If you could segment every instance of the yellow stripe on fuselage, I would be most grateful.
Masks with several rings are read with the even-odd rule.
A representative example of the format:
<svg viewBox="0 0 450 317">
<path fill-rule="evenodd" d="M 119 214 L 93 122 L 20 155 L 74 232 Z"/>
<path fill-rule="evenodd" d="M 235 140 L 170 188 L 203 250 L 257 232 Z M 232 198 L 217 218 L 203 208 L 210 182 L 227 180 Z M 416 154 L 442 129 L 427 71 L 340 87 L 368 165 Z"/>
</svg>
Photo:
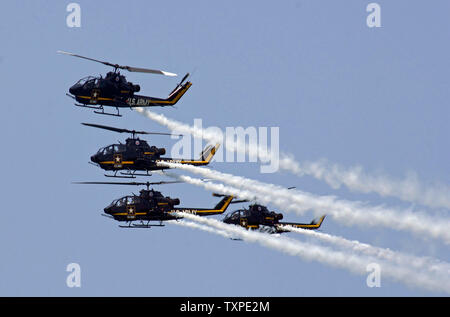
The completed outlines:
<svg viewBox="0 0 450 317">
<path fill-rule="evenodd" d="M 99 97 L 94 99 L 98 100 L 109 101 L 115 100 L 113 98 L 112 98 Z M 76 97 L 86 99 L 90 99 L 88 100 L 92 99 L 92 97 L 86 96 L 76 96 Z"/>
<path fill-rule="evenodd" d="M 193 209 L 187 208 L 184 210 L 188 211 L 189 210 L 196 213 L 222 213 L 227 209 L 231 202 L 234 197 L 235 196 L 230 196 L 225 202 L 221 209 L 217 209 L 203 210 Z M 181 207 L 180 209 L 176 210 L 177 209 L 169 211 L 167 212 L 169 213 L 178 212 L 183 211 Z"/>
<path fill-rule="evenodd" d="M 117 165 L 124 164 L 134 164 L 134 161 L 125 161 L 118 163 L 114 161 L 104 161 L 99 163 L 100 164 L 119 164 Z"/>
<path fill-rule="evenodd" d="M 130 215 L 129 213 L 125 212 L 117 212 L 119 213 L 114 213 L 111 215 L 116 216 L 126 216 Z M 142 213 L 137 213 L 133 214 L 133 216 L 137 216 L 146 215 L 148 214 L 145 212 L 140 212 Z"/>
<path fill-rule="evenodd" d="M 193 85 L 190 82 L 186 84 L 185 88 L 181 89 L 177 95 L 174 99 L 170 101 L 168 100 L 155 101 L 154 103 L 157 104 L 175 104 L 188 89 L 189 88 Z"/>
</svg>

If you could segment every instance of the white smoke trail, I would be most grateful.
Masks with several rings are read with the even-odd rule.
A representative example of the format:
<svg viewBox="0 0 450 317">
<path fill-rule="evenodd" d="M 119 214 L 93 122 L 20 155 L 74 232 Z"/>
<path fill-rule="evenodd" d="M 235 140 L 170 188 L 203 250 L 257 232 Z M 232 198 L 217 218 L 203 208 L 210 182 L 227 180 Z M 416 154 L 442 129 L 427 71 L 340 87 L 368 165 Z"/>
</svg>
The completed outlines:
<svg viewBox="0 0 450 317">
<path fill-rule="evenodd" d="M 445 219 L 431 217 L 423 213 L 398 210 L 381 206 L 369 206 L 359 202 L 355 202 L 344 200 L 338 200 L 334 197 L 330 196 L 319 196 L 297 190 L 291 190 L 275 185 L 261 182 L 243 177 L 217 171 L 202 167 L 197 167 L 190 165 L 162 162 L 159 165 L 180 169 L 201 175 L 208 178 L 217 180 L 236 188 L 245 190 L 245 192 L 239 193 L 240 197 L 247 196 L 243 199 L 248 199 L 251 192 L 260 201 L 267 204 L 272 204 L 287 211 L 293 211 L 301 215 L 308 210 L 313 210 L 318 215 L 326 214 L 330 215 L 335 219 L 345 224 L 363 224 L 373 226 L 382 226 L 397 230 L 409 231 L 420 236 L 428 236 L 443 240 L 445 243 L 450 244 L 450 222 Z M 204 182 L 198 183 L 197 181 L 195 184 L 207 188 Z M 213 190 L 225 189 L 218 186 Z"/>
<path fill-rule="evenodd" d="M 329 265 L 342 268 L 354 273 L 363 275 L 367 274 L 367 265 L 373 262 L 373 258 L 358 256 L 354 254 L 337 251 L 321 246 L 281 237 L 273 237 L 267 234 L 246 230 L 238 226 L 230 225 L 218 221 L 214 219 L 208 219 L 190 214 L 180 213 L 184 218 L 227 232 L 248 242 L 258 243 L 263 246 L 271 248 L 293 256 L 297 256 L 307 260 L 320 262 Z M 380 264 L 383 276 L 389 277 L 395 280 L 408 285 L 424 288 L 428 290 L 445 292 L 450 293 L 450 284 L 442 282 L 440 278 L 431 274 L 419 274 L 415 271 L 404 267 L 393 265 L 387 262 Z"/>
<path fill-rule="evenodd" d="M 306 162 L 300 163 L 296 161 L 291 157 L 280 157 L 280 167 L 290 170 L 291 172 L 300 176 L 308 175 L 320 180 L 324 181 L 334 189 L 338 189 L 343 185 L 353 191 L 365 193 L 373 192 L 383 196 L 389 196 L 398 198 L 404 201 L 418 203 L 429 207 L 450 209 L 450 187 L 444 184 L 430 184 L 425 186 L 418 178 L 416 174 L 412 173 L 408 174 L 407 177 L 401 180 L 392 178 L 386 175 L 379 174 L 375 175 L 364 172 L 362 167 L 358 166 L 347 168 L 334 164 L 327 163 L 324 159 L 314 162 Z"/>
<path fill-rule="evenodd" d="M 168 118 L 161 114 L 158 114 L 142 108 L 136 108 L 137 111 L 152 120 L 166 127 L 172 131 L 182 134 L 189 134 L 196 138 L 203 139 L 213 143 L 224 143 L 226 149 L 236 153 L 248 154 L 255 157 L 259 158 L 261 162 L 270 162 L 274 161 L 278 162 L 278 153 L 273 153 L 266 148 L 261 147 L 253 143 L 247 143 L 243 140 L 239 138 L 235 139 L 234 135 L 229 137 L 225 137 L 221 134 L 217 134 L 217 131 L 211 131 L 179 122 Z"/>
<path fill-rule="evenodd" d="M 414 269 L 426 270 L 432 273 L 439 274 L 447 279 L 450 278 L 450 264 L 427 256 L 419 257 L 384 248 L 374 246 L 354 240 L 349 240 L 345 238 L 316 231 L 297 228 L 287 225 L 286 228 L 290 231 L 310 236 L 331 244 L 370 256 L 395 263 L 404 266 L 409 266 Z M 196 223 L 183 221 L 171 221 L 170 223 L 187 226 L 210 232 L 215 231 L 207 226 L 200 227 L 201 225 Z M 240 195 L 244 199 L 253 196 L 248 192 L 243 192 L 236 189 L 228 191 L 225 186 L 221 186 L 222 190 L 226 190 L 226 194 Z M 198 179 L 194 179 L 184 175 L 178 176 L 181 180 L 192 182 L 193 180 L 197 185 L 205 181 Z M 233 237 L 223 230 L 219 230 L 219 232 L 213 232 L 228 238 Z M 217 189 L 216 184 L 206 183 L 205 186 L 211 185 L 213 191 Z"/>
<path fill-rule="evenodd" d="M 209 181 L 206 181 L 202 179 L 195 178 L 185 175 L 181 175 L 168 172 L 164 172 L 163 175 L 170 177 L 175 178 L 183 182 L 205 188 L 207 190 L 227 195 L 232 195 L 239 198 L 251 201 L 255 199 L 256 197 L 254 193 L 249 191 L 217 183 L 213 183 Z M 271 200 L 267 197 L 263 197 L 258 200 L 262 203 L 266 203 L 269 204 Z"/>
<path fill-rule="evenodd" d="M 447 280 L 450 276 L 450 264 L 427 256 L 419 257 L 387 249 L 374 246 L 354 240 L 349 240 L 345 238 L 321 232 L 292 227 L 293 226 L 284 226 L 287 230 L 310 236 L 331 244 L 370 256 L 376 257 L 382 260 L 386 260 L 404 266 L 410 266 L 414 269 L 426 270 L 430 272 L 439 274 Z"/>
<path fill-rule="evenodd" d="M 329 243 L 358 252 L 384 260 L 390 261 L 403 266 L 409 266 L 415 269 L 426 270 L 431 273 L 440 274 L 442 280 L 450 278 L 450 264 L 430 257 L 419 257 L 378 247 L 352 240 L 348 240 L 342 237 L 335 236 L 319 232 L 295 228 L 288 226 L 289 230 L 307 235 L 311 235 Z M 243 199 L 251 199 L 255 196 L 250 192 L 241 190 L 221 184 L 206 182 L 200 179 L 192 178 L 188 176 L 169 173 L 168 176 L 175 177 L 185 182 L 203 187 L 208 190 L 219 192 L 229 195 L 234 195 Z"/>
<path fill-rule="evenodd" d="M 197 229 L 211 233 L 213 233 L 221 236 L 227 238 L 232 238 L 232 237 L 228 232 L 221 230 L 217 229 L 204 225 L 195 222 L 187 221 L 183 221 L 185 220 L 179 221 L 171 220 L 167 223 L 172 224 Z"/>
<path fill-rule="evenodd" d="M 410 175 L 405 180 L 395 180 L 387 176 L 381 175 L 371 175 L 364 173 L 360 167 L 355 167 L 346 169 L 335 164 L 333 165 L 328 164 L 323 161 L 299 163 L 290 155 L 285 155 L 281 154 L 278 163 L 280 168 L 299 176 L 308 175 L 324 181 L 332 187 L 336 189 L 343 185 L 347 187 L 351 190 L 366 193 L 374 192 L 382 196 L 389 196 L 398 198 L 405 201 L 418 203 L 430 207 L 438 207 L 450 209 L 450 187 L 444 184 L 425 186 L 417 179 L 417 176 Z M 223 137 L 211 131 L 208 131 L 176 121 L 142 108 L 136 108 L 136 110 L 147 117 L 172 130 L 176 130 L 182 133 L 190 134 L 197 138 L 205 139 L 211 142 L 224 142 Z M 261 148 L 257 145 L 253 144 L 245 144 L 238 140 L 236 141 L 225 138 L 225 145 L 226 148 L 237 153 L 256 153 L 261 161 L 265 162 L 272 161 L 276 159 L 266 148 Z"/>
<path fill-rule="evenodd" d="M 178 133 L 185 134 L 190 134 L 194 137 L 208 140 L 209 141 L 215 143 L 219 142 L 223 142 L 223 137 L 219 136 L 215 133 L 206 131 L 204 129 L 200 129 L 194 126 L 191 126 L 168 118 L 161 114 L 158 114 L 143 108 L 135 108 L 136 111 L 142 114 L 152 120 L 166 127 L 172 131 L 176 130 Z"/>
</svg>

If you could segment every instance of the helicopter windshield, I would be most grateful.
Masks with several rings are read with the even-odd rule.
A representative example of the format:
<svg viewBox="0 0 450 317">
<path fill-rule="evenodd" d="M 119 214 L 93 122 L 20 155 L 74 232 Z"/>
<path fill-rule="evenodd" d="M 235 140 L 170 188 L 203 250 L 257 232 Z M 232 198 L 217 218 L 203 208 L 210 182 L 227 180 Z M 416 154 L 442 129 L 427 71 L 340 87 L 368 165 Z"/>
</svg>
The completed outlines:
<svg viewBox="0 0 450 317">
<path fill-rule="evenodd" d="M 113 153 L 113 145 L 112 145 L 99 149 L 98 154 L 108 155 Z"/>
<path fill-rule="evenodd" d="M 133 204 L 138 204 L 141 202 L 140 197 L 136 196 L 126 196 L 119 199 L 114 200 L 110 205 L 111 208 L 111 206 L 120 207 Z"/>
<path fill-rule="evenodd" d="M 259 205 L 254 205 L 250 206 L 251 211 L 252 210 L 255 211 L 262 213 L 269 213 L 268 209 L 267 208 L 267 207 Z"/>
<path fill-rule="evenodd" d="M 241 216 L 241 212 L 242 212 L 241 210 L 237 210 L 225 216 L 224 220 L 239 220 Z"/>
<path fill-rule="evenodd" d="M 137 196 L 127 196 L 126 199 L 126 201 L 128 205 L 133 204 L 139 204 L 140 202 L 140 198 Z"/>
<path fill-rule="evenodd" d="M 106 155 L 110 155 L 114 153 L 122 153 L 126 151 L 126 146 L 122 144 L 114 144 L 116 145 L 112 145 L 102 148 L 101 147 L 97 153 L 100 154 Z"/>
<path fill-rule="evenodd" d="M 99 78 L 100 77 L 89 76 L 85 77 L 79 80 L 76 84 L 82 85 L 82 86 L 86 84 L 87 82 L 91 82 L 94 83 L 96 79 L 97 81 Z"/>
<path fill-rule="evenodd" d="M 125 198 L 127 197 L 122 197 L 124 198 L 117 199 L 113 201 L 110 205 L 111 208 L 113 206 L 118 207 L 125 206 L 126 204 L 126 200 Z"/>
<path fill-rule="evenodd" d="M 113 152 L 116 153 L 121 153 L 126 151 L 126 149 L 125 145 L 121 144 L 116 145 L 118 144 L 114 145 L 113 148 Z"/>
</svg>

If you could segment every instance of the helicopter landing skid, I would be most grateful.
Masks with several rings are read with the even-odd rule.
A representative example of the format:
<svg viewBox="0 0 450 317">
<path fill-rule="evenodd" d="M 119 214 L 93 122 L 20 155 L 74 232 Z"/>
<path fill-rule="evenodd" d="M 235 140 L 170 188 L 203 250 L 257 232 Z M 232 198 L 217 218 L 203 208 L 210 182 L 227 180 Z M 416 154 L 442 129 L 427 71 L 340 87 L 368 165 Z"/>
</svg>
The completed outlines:
<svg viewBox="0 0 450 317">
<path fill-rule="evenodd" d="M 118 177 L 123 177 L 127 178 L 125 177 L 135 178 L 135 176 L 152 176 L 152 174 L 148 173 L 148 171 L 147 170 L 145 174 L 143 173 L 136 173 L 136 171 L 132 172 L 128 171 L 130 172 L 120 172 L 121 175 L 125 175 L 124 176 L 120 176 Z"/>
<path fill-rule="evenodd" d="M 102 106 L 101 108 L 101 112 L 97 111 L 94 111 L 94 113 L 98 114 L 107 115 L 119 117 L 122 117 L 122 115 L 120 115 L 119 110 L 120 109 L 116 108 L 117 110 L 117 114 L 109 113 L 105 112 Z"/>
<path fill-rule="evenodd" d="M 122 117 L 119 112 L 119 110 L 116 106 L 117 112 L 118 113 L 111 113 L 105 112 L 103 106 L 97 106 L 99 107 L 93 106 L 89 106 L 84 104 L 80 104 L 74 103 L 75 106 L 83 108 L 94 109 L 94 113 L 98 114 L 114 116 L 118 117 Z M 102 110 L 100 111 L 95 111 L 97 110 Z"/>
<path fill-rule="evenodd" d="M 104 175 L 104 176 L 114 178 L 131 178 L 133 179 L 137 177 L 135 176 L 146 176 L 148 177 L 153 175 L 149 173 L 148 174 L 148 170 L 146 174 L 133 172 L 132 171 L 126 172 L 120 172 L 121 175 L 117 175 L 117 171 L 115 171 L 113 175 L 105 174 Z"/>
<path fill-rule="evenodd" d="M 105 174 L 104 175 L 105 177 L 118 178 L 136 178 L 132 173 L 126 174 L 124 174 L 124 176 L 117 175 L 117 171 L 115 171 L 113 175 Z"/>
<path fill-rule="evenodd" d="M 151 224 L 153 225 L 147 224 L 130 224 L 128 225 L 119 225 L 120 228 L 144 228 L 159 227 L 163 227 L 166 225 L 160 224 Z"/>
</svg>

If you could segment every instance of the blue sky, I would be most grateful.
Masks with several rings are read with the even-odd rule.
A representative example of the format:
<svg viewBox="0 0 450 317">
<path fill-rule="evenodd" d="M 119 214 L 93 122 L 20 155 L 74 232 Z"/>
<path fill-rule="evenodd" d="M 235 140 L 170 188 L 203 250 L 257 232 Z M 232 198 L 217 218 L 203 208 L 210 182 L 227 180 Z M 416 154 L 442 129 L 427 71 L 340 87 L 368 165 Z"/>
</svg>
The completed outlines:
<svg viewBox="0 0 450 317">
<path fill-rule="evenodd" d="M 108 295 L 131 296 L 382 296 L 440 295 L 382 279 L 382 288 L 367 288 L 365 277 L 314 262 L 309 262 L 252 244 L 228 240 L 210 234 L 176 226 L 146 230 L 121 230 L 115 223 L 99 215 L 112 200 L 139 189 L 126 187 L 76 186 L 71 181 L 103 180 L 101 171 L 88 164 L 89 157 L 100 147 L 123 140 L 124 136 L 81 126 L 81 121 L 145 130 L 163 131 L 162 127 L 134 112 L 124 109 L 122 118 L 103 117 L 75 107 L 65 95 L 69 87 L 81 77 L 106 73 L 109 69 L 103 65 L 56 54 L 57 49 L 127 65 L 162 69 L 180 74 L 195 70 L 192 87 L 174 109 L 152 109 L 180 121 L 192 124 L 195 118 L 202 118 L 204 126 L 275 126 L 280 128 L 280 150 L 294 154 L 299 161 L 324 158 L 345 166 L 360 164 L 368 171 L 382 171 L 400 179 L 409 171 L 415 171 L 424 182 L 450 184 L 449 110 L 450 56 L 448 17 L 450 4 L 446 1 L 380 1 L 382 28 L 368 28 L 366 22 L 368 1 L 323 1 L 230 1 L 226 2 L 192 1 L 152 2 L 77 1 L 81 7 L 81 28 L 67 28 L 66 21 L 68 1 L 4 1 L 0 15 L 2 111 L 0 119 L 3 140 L 2 181 L 3 219 L 0 223 L 0 295 L 78 296 Z M 344 226 L 327 218 L 322 231 L 418 255 L 431 255 L 449 262 L 448 246 L 390 230 Z M 407 208 L 412 206 L 395 199 L 355 193 L 345 189 L 333 190 L 327 185 L 309 177 L 299 178 L 286 173 L 260 174 L 257 163 L 217 163 L 211 166 L 219 170 L 285 186 L 295 186 L 308 192 Z M 180 198 L 184 206 L 212 206 L 218 201 L 208 192 L 184 183 L 159 188 L 164 194 Z M 180 79 L 127 73 L 128 79 L 141 85 L 141 93 L 164 97 Z M 78 262 L 82 270 L 82 287 L 77 289 L 66 287 L 66 264 Z M 170 147 L 174 140 L 156 136 L 147 139 L 159 146 Z M 309 221 L 293 214 L 286 214 L 286 220 Z M 448 215 L 445 211 L 429 210 L 433 213 Z"/>
</svg>

